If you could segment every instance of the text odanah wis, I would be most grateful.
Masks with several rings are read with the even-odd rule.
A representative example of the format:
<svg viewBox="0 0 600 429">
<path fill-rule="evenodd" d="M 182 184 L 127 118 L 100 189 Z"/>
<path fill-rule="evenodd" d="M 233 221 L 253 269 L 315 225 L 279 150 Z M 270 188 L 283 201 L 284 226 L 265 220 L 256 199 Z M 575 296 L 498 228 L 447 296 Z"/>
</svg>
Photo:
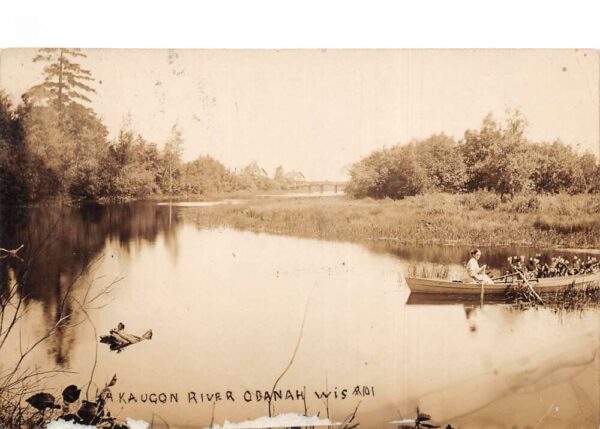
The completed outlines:
<svg viewBox="0 0 600 429">
<path fill-rule="evenodd" d="M 107 400 L 119 403 L 150 403 L 154 404 L 183 403 L 195 404 L 206 403 L 212 403 L 222 401 L 260 402 L 279 401 L 304 401 L 313 395 L 317 399 L 337 399 L 342 400 L 352 397 L 370 397 L 375 396 L 375 390 L 373 386 L 356 385 L 348 388 L 336 388 L 329 390 L 314 390 L 310 392 L 304 389 L 248 390 L 236 392 L 229 390 L 214 392 L 202 392 L 190 391 L 183 393 L 175 392 L 145 393 L 119 392 L 114 395 L 108 393 Z"/>
</svg>

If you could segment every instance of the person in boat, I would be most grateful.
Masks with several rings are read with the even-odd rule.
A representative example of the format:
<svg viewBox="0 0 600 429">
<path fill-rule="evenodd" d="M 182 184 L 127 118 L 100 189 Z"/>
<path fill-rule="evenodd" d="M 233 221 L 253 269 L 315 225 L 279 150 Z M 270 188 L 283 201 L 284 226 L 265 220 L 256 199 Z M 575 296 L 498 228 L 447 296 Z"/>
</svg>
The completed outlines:
<svg viewBox="0 0 600 429">
<path fill-rule="evenodd" d="M 467 273 L 470 278 L 476 283 L 484 284 L 493 284 L 493 280 L 484 272 L 488 266 L 484 265 L 480 267 L 478 262 L 481 256 L 481 251 L 477 248 L 473 248 L 470 252 L 471 257 L 467 263 L 466 268 Z"/>
<path fill-rule="evenodd" d="M 548 277 L 553 277 L 557 275 L 557 271 L 558 261 L 556 257 L 552 257 L 550 262 L 549 269 L 549 273 Z"/>
</svg>

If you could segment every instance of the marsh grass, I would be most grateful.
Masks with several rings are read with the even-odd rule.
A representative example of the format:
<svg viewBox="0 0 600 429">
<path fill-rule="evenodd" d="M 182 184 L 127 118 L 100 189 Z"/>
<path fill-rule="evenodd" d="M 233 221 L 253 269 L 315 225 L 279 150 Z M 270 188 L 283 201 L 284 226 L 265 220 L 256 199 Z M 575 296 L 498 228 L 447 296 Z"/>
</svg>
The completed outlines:
<svg viewBox="0 0 600 429">
<path fill-rule="evenodd" d="M 443 279 L 447 279 L 449 276 L 449 268 L 447 265 L 439 264 L 410 264 L 407 271 L 409 277 L 428 278 Z"/>
<path fill-rule="evenodd" d="M 541 294 L 544 303 L 542 307 L 549 308 L 558 313 L 563 312 L 579 311 L 588 308 L 598 307 L 600 304 L 600 284 L 595 282 L 584 286 L 572 287 L 553 293 L 545 293 Z M 525 285 L 511 287 L 507 292 L 505 301 L 515 304 L 518 309 L 523 309 L 540 306 L 537 299 L 532 295 Z"/>
<path fill-rule="evenodd" d="M 591 234 L 600 230 L 600 219 L 580 219 L 574 220 L 569 217 L 561 217 L 560 218 L 550 219 L 544 217 L 536 219 L 533 224 L 534 228 L 544 231 L 552 231 L 564 235 L 581 233 L 586 234 Z"/>
<path fill-rule="evenodd" d="M 244 204 L 232 206 L 225 205 L 199 208 L 186 208 L 180 212 L 183 217 L 193 220 L 201 227 L 227 226 L 238 229 L 287 235 L 345 241 L 380 240 L 392 240 L 402 244 L 445 244 L 593 248 L 600 248 L 600 223 L 599 219 L 600 195 L 588 195 L 518 196 L 511 200 L 504 201 L 495 194 L 484 192 L 469 194 L 429 194 L 397 200 L 384 199 L 376 200 L 368 198 L 356 200 L 344 196 L 334 197 L 297 198 L 250 200 Z"/>
</svg>

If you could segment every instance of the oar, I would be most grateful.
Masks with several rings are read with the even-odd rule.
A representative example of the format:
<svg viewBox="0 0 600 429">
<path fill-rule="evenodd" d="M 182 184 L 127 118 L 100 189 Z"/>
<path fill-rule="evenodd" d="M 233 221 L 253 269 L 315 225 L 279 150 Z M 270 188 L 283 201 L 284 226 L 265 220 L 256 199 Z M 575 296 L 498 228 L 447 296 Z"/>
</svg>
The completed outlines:
<svg viewBox="0 0 600 429">
<path fill-rule="evenodd" d="M 539 300 L 541 304 L 545 304 L 544 303 L 543 299 L 539 296 L 525 276 L 522 271 L 516 267 L 512 264 L 510 264 L 513 271 L 517 273 L 521 278 L 527 286 L 531 293 Z"/>
<path fill-rule="evenodd" d="M 544 302 L 542 298 L 540 297 L 526 278 L 522 272 L 523 271 L 518 270 L 517 271 L 522 279 L 525 283 L 533 295 L 539 300 L 541 304 L 544 304 Z"/>
<path fill-rule="evenodd" d="M 509 277 L 514 276 L 514 273 L 510 273 L 508 274 L 507 274 L 503 276 L 492 279 L 494 281 L 501 280 Z"/>
<path fill-rule="evenodd" d="M 482 281 L 481 286 L 480 303 L 481 306 L 483 306 L 484 294 L 485 285 L 485 281 Z"/>
</svg>

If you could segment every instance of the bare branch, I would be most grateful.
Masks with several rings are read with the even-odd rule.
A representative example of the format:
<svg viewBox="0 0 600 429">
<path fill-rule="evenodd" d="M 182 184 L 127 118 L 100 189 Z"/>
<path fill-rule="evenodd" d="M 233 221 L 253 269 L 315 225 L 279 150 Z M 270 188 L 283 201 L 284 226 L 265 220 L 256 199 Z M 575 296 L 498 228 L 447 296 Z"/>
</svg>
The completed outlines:
<svg viewBox="0 0 600 429">
<path fill-rule="evenodd" d="M 310 296 L 306 303 L 302 321 L 297 341 L 290 360 L 286 367 L 280 375 L 276 380 L 272 388 L 270 397 L 268 401 L 269 413 L 269 417 L 271 417 L 272 413 L 271 405 L 273 394 L 275 390 L 277 385 L 291 367 L 293 363 L 299 347 L 302 337 L 305 323 L 308 309 L 308 305 L 310 301 Z"/>
<path fill-rule="evenodd" d="M 86 399 L 90 398 L 89 397 L 89 388 L 92 382 L 95 370 L 97 365 L 98 350 L 98 346 L 97 337 L 98 339 L 97 331 L 95 326 L 91 320 L 87 311 L 75 297 L 71 299 L 78 304 L 82 312 L 85 314 L 86 318 L 92 327 L 94 332 L 95 353 L 94 358 L 94 362 L 90 376 L 90 379 L 87 386 L 86 393 Z"/>
</svg>

